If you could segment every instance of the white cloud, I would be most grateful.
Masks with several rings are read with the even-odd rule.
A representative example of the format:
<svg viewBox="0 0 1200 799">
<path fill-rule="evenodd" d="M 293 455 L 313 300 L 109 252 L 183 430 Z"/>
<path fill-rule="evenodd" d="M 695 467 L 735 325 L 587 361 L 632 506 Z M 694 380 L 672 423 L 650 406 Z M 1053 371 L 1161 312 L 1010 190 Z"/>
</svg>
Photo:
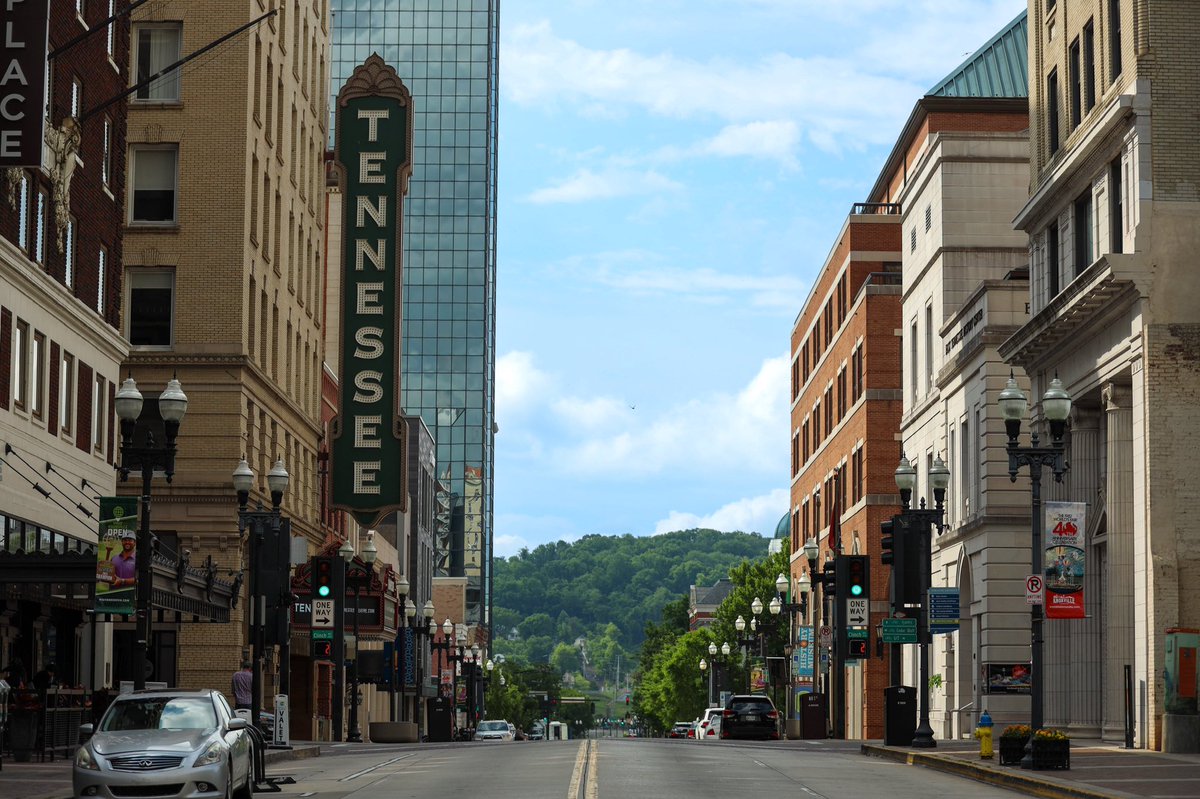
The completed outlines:
<svg viewBox="0 0 1200 799">
<path fill-rule="evenodd" d="M 697 528 L 705 528 L 727 531 L 757 532 L 771 538 L 779 522 L 788 509 L 790 498 L 787 488 L 776 488 L 766 494 L 737 500 L 727 504 L 708 514 L 673 511 L 664 519 L 656 523 L 654 534 L 662 534 L 678 530 Z"/>
<path fill-rule="evenodd" d="M 593 435 L 586 434 L 572 442 L 561 443 L 553 453 L 553 459 L 565 473 L 599 476 L 643 476 L 669 474 L 709 473 L 714 469 L 729 469 L 745 473 L 770 474 L 786 470 L 788 414 L 788 359 L 786 355 L 765 360 L 749 384 L 735 395 L 719 393 L 691 399 L 642 424 L 640 416 L 629 414 L 623 427 L 606 426 Z"/>
<path fill-rule="evenodd" d="M 500 356 L 496 363 L 496 411 L 498 419 L 518 415 L 535 403 L 543 396 L 549 387 L 550 378 L 533 364 L 533 356 L 530 352 L 513 351 Z"/>
<path fill-rule="evenodd" d="M 585 168 L 555 185 L 535 190 L 525 199 L 536 204 L 577 203 L 600 199 L 609 199 L 640 195 L 649 195 L 682 190 L 682 185 L 654 171 L 634 171 L 611 168 L 599 173 Z"/>
<path fill-rule="evenodd" d="M 745 156 L 778 160 L 786 165 L 793 165 L 795 151 L 799 142 L 799 130 L 797 124 L 790 120 L 778 120 L 727 126 L 701 147 L 704 153 L 721 156 Z"/>
</svg>

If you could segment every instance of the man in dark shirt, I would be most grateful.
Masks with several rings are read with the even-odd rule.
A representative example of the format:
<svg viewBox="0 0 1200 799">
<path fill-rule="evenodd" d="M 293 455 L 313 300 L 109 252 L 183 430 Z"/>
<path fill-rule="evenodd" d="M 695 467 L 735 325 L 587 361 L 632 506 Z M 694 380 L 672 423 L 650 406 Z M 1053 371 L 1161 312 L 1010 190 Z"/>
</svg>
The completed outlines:
<svg viewBox="0 0 1200 799">
<path fill-rule="evenodd" d="M 242 663 L 242 668 L 234 673 L 232 679 L 232 688 L 235 700 L 235 709 L 243 709 L 250 710 L 252 703 L 252 677 L 251 663 L 247 661 Z"/>
</svg>

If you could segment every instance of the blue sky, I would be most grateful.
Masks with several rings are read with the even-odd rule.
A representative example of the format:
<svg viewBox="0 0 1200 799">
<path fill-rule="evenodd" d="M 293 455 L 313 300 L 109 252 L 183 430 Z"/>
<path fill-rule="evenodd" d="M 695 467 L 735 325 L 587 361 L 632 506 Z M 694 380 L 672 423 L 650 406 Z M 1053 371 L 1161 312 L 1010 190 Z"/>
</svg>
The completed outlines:
<svg viewBox="0 0 1200 799">
<path fill-rule="evenodd" d="M 791 326 L 853 202 L 863 202 L 915 101 L 1025 8 L 1023 0 L 504 0 L 501 13 L 495 553 L 504 557 L 541 543 L 594 533 L 646 535 L 699 526 L 771 534 L 788 505 L 788 351 Z"/>
</svg>

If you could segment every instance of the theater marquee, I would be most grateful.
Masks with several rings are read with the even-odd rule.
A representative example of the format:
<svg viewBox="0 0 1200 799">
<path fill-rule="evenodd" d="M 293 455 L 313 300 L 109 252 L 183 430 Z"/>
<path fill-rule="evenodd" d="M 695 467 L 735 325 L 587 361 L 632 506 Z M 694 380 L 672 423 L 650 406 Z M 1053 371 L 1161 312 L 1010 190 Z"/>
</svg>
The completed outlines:
<svg viewBox="0 0 1200 799">
<path fill-rule="evenodd" d="M 412 166 L 412 97 L 393 68 L 374 54 L 356 69 L 338 95 L 336 109 L 336 160 L 343 200 L 343 258 L 342 265 L 340 406 L 333 433 L 333 506 L 351 512 L 361 525 L 371 526 L 386 513 L 406 509 L 405 428 L 400 405 L 401 260 L 402 204 Z"/>
<path fill-rule="evenodd" d="M 0 167 L 39 167 L 42 161 L 46 71 L 47 67 L 49 0 L 5 0 L 1 6 L 4 48 L 0 64 Z"/>
</svg>

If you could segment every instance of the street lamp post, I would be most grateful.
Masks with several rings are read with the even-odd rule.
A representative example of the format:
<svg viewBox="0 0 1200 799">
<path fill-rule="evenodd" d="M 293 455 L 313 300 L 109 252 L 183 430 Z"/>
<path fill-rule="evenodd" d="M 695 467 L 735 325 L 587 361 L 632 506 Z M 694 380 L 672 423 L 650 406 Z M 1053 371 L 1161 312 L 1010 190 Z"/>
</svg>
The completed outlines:
<svg viewBox="0 0 1200 799">
<path fill-rule="evenodd" d="M 936 744 L 929 718 L 929 646 L 931 639 L 929 628 L 929 593 L 932 567 L 931 539 L 934 526 L 941 532 L 944 509 L 945 492 L 949 482 L 949 470 L 940 457 L 935 458 L 929 472 L 929 480 L 933 491 L 935 505 L 933 509 L 926 508 L 924 499 L 920 500 L 920 508 L 909 508 L 916 479 L 915 469 L 903 454 L 895 473 L 895 480 L 902 498 L 902 511 L 899 517 L 904 528 L 905 538 L 915 533 L 920 567 L 920 593 L 921 611 L 918 618 L 918 644 L 920 716 L 912 743 L 913 748 L 935 748 Z"/>
<path fill-rule="evenodd" d="M 143 404 L 143 397 L 132 377 L 128 377 L 115 395 L 115 410 L 120 420 L 121 442 L 121 464 L 117 467 L 122 480 L 127 480 L 131 471 L 141 471 L 141 507 L 135 554 L 136 583 L 135 587 L 136 633 L 134 656 L 134 688 L 140 690 L 145 688 L 148 642 L 151 634 L 152 564 L 153 538 L 150 525 L 152 480 L 155 470 L 163 471 L 168 483 L 172 481 L 178 429 L 187 409 L 188 401 L 179 381 L 174 376 L 158 399 L 159 414 L 164 421 L 166 442 L 163 446 L 155 446 L 153 432 L 148 431 L 145 446 L 134 445 L 134 435 Z"/>
<path fill-rule="evenodd" d="M 1029 466 L 1031 486 L 1031 566 L 1033 574 L 1044 574 L 1041 484 L 1043 467 L 1049 468 L 1060 483 L 1069 467 L 1064 458 L 1064 438 L 1066 421 L 1071 411 L 1072 398 L 1056 375 L 1042 398 L 1042 410 L 1049 423 L 1051 434 L 1051 447 L 1039 446 L 1039 437 L 1036 429 L 1031 429 L 1031 446 L 1019 447 L 1021 421 L 1027 411 L 1028 401 L 1010 371 L 1010 378 L 998 399 L 1006 430 L 1010 481 L 1015 482 L 1021 466 Z M 1043 727 L 1043 627 L 1044 617 L 1042 604 L 1030 604 L 1031 635 L 1031 729 L 1035 731 Z M 1021 763 L 1023 769 L 1033 768 L 1032 735 Z"/>
<path fill-rule="evenodd" d="M 360 703 L 359 688 L 359 619 L 361 589 L 365 586 L 369 588 L 373 573 L 373 565 L 377 557 L 378 551 L 373 539 L 374 531 L 368 531 L 367 542 L 362 548 L 361 558 L 367 568 L 351 570 L 349 567 L 354 557 L 355 552 L 347 539 L 339 550 L 347 566 L 347 581 L 352 584 L 354 592 L 353 632 L 355 643 L 354 667 L 351 673 L 351 702 L 349 724 L 350 728 L 346 738 L 347 742 L 362 742 L 362 736 L 359 724 L 359 714 L 358 707 Z"/>
<path fill-rule="evenodd" d="M 255 483 L 255 473 L 243 456 L 233 473 L 232 478 L 238 502 L 238 527 L 240 536 L 250 531 L 249 541 L 250 597 L 249 607 L 253 653 L 252 672 L 251 723 L 258 726 L 261 709 L 262 665 L 265 649 L 266 597 L 261 595 L 261 573 L 263 562 L 261 548 L 267 525 L 278 535 L 281 524 L 281 500 L 288 486 L 290 477 L 281 459 L 278 459 L 268 474 L 267 479 L 272 505 L 271 510 L 265 510 L 262 501 L 258 500 L 256 510 L 248 510 L 249 494 Z M 281 669 L 285 674 L 290 665 L 282 662 Z"/>
<path fill-rule="evenodd" d="M 411 586 L 406 576 L 402 575 L 397 579 L 398 600 L 403 613 L 403 617 L 396 647 L 399 651 L 399 659 L 398 668 L 393 672 L 392 687 L 393 693 L 392 720 L 405 721 L 406 711 L 406 693 L 407 649 L 410 633 L 414 640 L 414 662 L 416 651 L 415 640 L 416 636 L 415 621 L 417 610 L 415 605 L 408 596 Z M 396 707 L 394 693 L 397 680 L 400 685 L 400 700 L 398 713 Z"/>
</svg>

